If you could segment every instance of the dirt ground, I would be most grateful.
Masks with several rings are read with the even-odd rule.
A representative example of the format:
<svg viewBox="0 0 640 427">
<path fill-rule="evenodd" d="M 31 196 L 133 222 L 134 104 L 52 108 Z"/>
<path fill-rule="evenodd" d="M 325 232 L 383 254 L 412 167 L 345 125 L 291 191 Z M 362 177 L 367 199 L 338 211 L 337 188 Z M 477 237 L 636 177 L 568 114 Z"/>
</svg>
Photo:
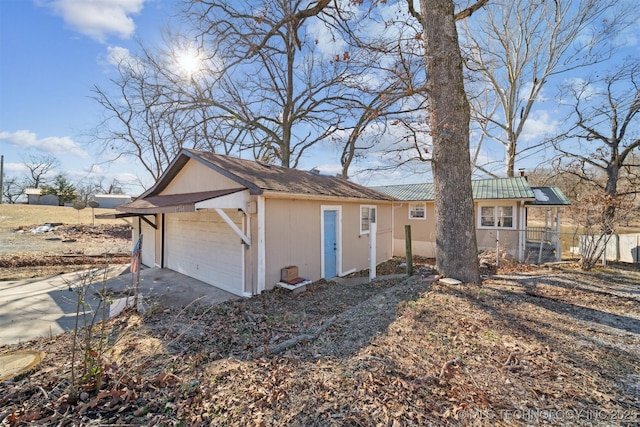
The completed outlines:
<svg viewBox="0 0 640 427">
<path fill-rule="evenodd" d="M 131 230 L 127 223 L 113 224 L 54 224 L 50 231 L 31 232 L 39 229 L 43 223 L 26 225 L 16 229 L 6 228 L 0 231 L 0 280 L 16 280 L 67 273 L 82 270 L 95 265 L 102 265 L 106 262 L 113 264 L 129 263 L 131 259 Z"/>
<path fill-rule="evenodd" d="M 25 348 L 46 352 L 45 361 L 33 372 L 0 384 L 0 425 L 137 425 L 190 426 L 194 425 L 281 426 L 569 425 L 634 426 L 640 424 L 640 271 L 618 266 L 586 273 L 567 265 L 548 267 L 521 266 L 507 262 L 499 267 L 485 265 L 487 276 L 482 285 L 447 285 L 435 279 L 428 260 L 422 260 L 413 277 L 370 282 L 354 279 L 339 283 L 322 281 L 310 285 L 304 293 L 292 293 L 279 289 L 251 298 L 210 306 L 191 305 L 179 313 L 169 313 L 160 305 L 143 314 L 128 311 L 96 330 L 89 340 L 82 339 L 85 357 L 77 356 L 75 385 L 71 385 L 73 333 L 2 348 L 0 353 Z M 401 260 L 394 259 L 379 268 L 380 275 L 405 271 Z"/>
</svg>

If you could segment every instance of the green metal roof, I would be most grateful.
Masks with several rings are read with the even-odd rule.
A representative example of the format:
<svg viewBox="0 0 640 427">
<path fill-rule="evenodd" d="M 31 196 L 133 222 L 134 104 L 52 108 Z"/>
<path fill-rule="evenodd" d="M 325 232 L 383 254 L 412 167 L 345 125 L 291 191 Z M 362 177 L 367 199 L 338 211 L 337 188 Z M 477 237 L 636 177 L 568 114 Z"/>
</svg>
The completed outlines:
<svg viewBox="0 0 640 427">
<path fill-rule="evenodd" d="M 394 185 L 371 187 L 374 190 L 400 200 L 407 201 L 417 201 L 434 200 L 435 196 L 432 183 L 422 183 L 420 184 L 414 184 Z"/>
<path fill-rule="evenodd" d="M 525 177 L 514 177 L 512 178 L 484 179 L 472 181 L 473 199 L 478 200 L 517 199 L 535 199 L 535 195 L 532 189 L 529 185 Z M 407 184 L 371 187 L 376 191 L 386 194 L 399 200 L 410 201 L 430 201 L 435 199 L 434 187 L 432 183 L 424 183 L 420 184 Z"/>
<path fill-rule="evenodd" d="M 534 199 L 535 196 L 525 177 L 515 177 L 511 178 L 487 179 L 472 181 L 473 195 L 473 199 Z"/>
</svg>

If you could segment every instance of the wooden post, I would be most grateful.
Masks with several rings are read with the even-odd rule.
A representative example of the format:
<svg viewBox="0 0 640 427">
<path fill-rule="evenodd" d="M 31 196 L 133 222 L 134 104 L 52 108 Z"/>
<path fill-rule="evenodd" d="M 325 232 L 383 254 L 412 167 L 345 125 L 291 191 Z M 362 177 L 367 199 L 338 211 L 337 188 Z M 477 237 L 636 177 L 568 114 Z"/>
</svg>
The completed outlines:
<svg viewBox="0 0 640 427">
<path fill-rule="evenodd" d="M 411 225 L 405 225 L 405 249 L 406 253 L 407 275 L 412 277 L 413 273 L 412 250 L 411 231 Z"/>
</svg>

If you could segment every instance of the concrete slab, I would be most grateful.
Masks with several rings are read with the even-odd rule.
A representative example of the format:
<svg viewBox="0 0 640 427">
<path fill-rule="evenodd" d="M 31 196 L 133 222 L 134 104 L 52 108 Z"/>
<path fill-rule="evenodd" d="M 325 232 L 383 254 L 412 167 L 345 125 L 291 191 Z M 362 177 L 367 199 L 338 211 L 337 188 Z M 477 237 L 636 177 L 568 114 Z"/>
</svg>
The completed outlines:
<svg viewBox="0 0 640 427">
<path fill-rule="evenodd" d="M 72 273 L 45 278 L 16 281 L 0 281 L 0 345 L 12 344 L 44 336 L 52 336 L 73 329 L 76 324 L 76 312 L 78 305 L 79 291 L 84 283 L 92 283 L 85 288 L 84 300 L 88 314 L 96 313 L 97 318 L 109 317 L 110 307 L 101 305 L 102 290 L 106 287 L 109 303 L 134 294 L 135 288 L 132 274 L 128 272 L 128 266 L 111 266 L 110 276 L 115 276 L 104 281 L 104 270 L 90 270 L 79 273 Z M 151 268 L 140 271 L 139 291 L 146 306 L 156 303 L 176 311 L 191 303 L 214 304 L 239 297 L 195 279 L 167 269 Z"/>
</svg>

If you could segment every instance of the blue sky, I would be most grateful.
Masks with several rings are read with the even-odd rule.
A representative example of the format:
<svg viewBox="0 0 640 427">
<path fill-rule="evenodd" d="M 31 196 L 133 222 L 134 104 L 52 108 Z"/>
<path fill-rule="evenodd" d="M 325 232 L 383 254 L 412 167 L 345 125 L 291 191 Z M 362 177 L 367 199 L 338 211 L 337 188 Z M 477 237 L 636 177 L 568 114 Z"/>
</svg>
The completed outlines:
<svg viewBox="0 0 640 427">
<path fill-rule="evenodd" d="M 73 183 L 85 177 L 92 171 L 96 174 L 129 183 L 136 182 L 136 170 L 125 164 L 103 165 L 90 169 L 97 158 L 91 147 L 87 145 L 91 132 L 101 120 L 102 112 L 95 101 L 90 99 L 92 86 L 106 84 L 112 72 L 108 59 L 109 51 L 117 46 L 135 50 L 137 38 L 153 41 L 171 13 L 166 7 L 174 2 L 135 0 L 101 0 L 90 2 L 79 0 L 0 0 L 0 154 L 4 155 L 5 176 L 21 176 L 24 172 L 22 161 L 26 155 L 52 154 L 61 162 L 61 169 Z M 131 184 L 128 189 L 134 193 L 140 189 Z"/>
<path fill-rule="evenodd" d="M 74 184 L 88 177 L 104 176 L 107 181 L 114 177 L 126 185 L 125 190 L 133 195 L 142 192 L 142 187 L 138 183 L 141 178 L 146 186 L 150 185 L 149 178 L 129 160 L 106 165 L 89 144 L 92 130 L 100 123 L 103 113 L 97 102 L 90 98 L 92 86 L 108 87 L 109 77 L 115 77 L 113 66 L 109 62 L 110 53 L 122 48 L 137 52 L 139 39 L 146 45 L 159 43 L 161 30 L 177 10 L 177 0 L 0 0 L 0 154 L 4 155 L 5 177 L 25 175 L 23 160 L 28 155 L 52 154 L 61 162 L 61 169 Z M 336 151 L 321 147 L 314 152 L 310 152 L 299 167 L 306 169 L 317 167 L 326 174 L 339 172 L 339 158 Z M 549 105 L 542 104 L 527 124 L 532 131 L 531 138 L 536 138 L 537 129 L 551 129 L 557 119 Z M 394 182 L 414 182 L 430 180 L 431 174 L 415 175 L 385 172 L 384 179 L 355 179 L 364 184 L 384 184 Z M 625 54 L 637 54 L 637 43 L 627 46 Z M 503 149 L 499 149 L 493 154 L 499 159 L 504 157 Z M 518 167 L 530 165 L 518 163 Z"/>
</svg>

